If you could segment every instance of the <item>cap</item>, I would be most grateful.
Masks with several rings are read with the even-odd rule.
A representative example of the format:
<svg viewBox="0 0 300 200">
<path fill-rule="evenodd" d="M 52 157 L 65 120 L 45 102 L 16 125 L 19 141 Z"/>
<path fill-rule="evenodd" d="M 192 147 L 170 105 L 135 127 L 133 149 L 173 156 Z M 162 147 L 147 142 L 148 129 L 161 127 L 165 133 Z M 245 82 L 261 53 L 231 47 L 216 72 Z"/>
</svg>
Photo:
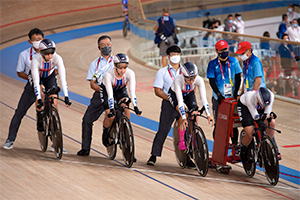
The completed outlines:
<svg viewBox="0 0 300 200">
<path fill-rule="evenodd" d="M 228 44 L 225 40 L 222 40 L 218 41 L 215 45 L 215 49 L 219 51 L 225 48 L 229 48 Z"/>
<path fill-rule="evenodd" d="M 247 50 L 252 48 L 252 47 L 251 43 L 247 41 L 244 41 L 240 43 L 239 42 L 238 49 L 235 53 L 236 54 L 242 54 Z"/>
</svg>

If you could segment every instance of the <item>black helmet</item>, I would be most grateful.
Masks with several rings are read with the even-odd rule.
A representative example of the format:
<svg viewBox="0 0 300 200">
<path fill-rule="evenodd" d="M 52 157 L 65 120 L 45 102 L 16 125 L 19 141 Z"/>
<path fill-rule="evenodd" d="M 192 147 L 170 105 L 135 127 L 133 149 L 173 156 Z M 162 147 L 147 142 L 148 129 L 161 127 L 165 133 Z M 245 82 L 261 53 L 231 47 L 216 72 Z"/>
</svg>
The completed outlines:
<svg viewBox="0 0 300 200">
<path fill-rule="evenodd" d="M 197 67 L 194 63 L 190 62 L 188 62 L 184 64 L 181 69 L 183 76 L 188 77 L 196 76 L 198 72 L 198 68 Z"/>
<path fill-rule="evenodd" d="M 39 48 L 41 56 L 42 55 L 54 54 L 55 52 L 56 46 L 54 42 L 50 39 L 46 39 L 42 40 L 39 44 Z"/>
<path fill-rule="evenodd" d="M 114 56 L 114 63 L 117 68 L 117 64 L 121 63 L 125 63 L 127 64 L 129 63 L 129 59 L 127 55 L 123 53 L 120 53 Z"/>
<path fill-rule="evenodd" d="M 257 93 L 257 98 L 258 102 L 263 108 L 269 105 L 270 105 L 271 101 L 271 95 L 270 91 L 267 88 L 261 87 L 257 90 L 256 95 Z"/>
</svg>

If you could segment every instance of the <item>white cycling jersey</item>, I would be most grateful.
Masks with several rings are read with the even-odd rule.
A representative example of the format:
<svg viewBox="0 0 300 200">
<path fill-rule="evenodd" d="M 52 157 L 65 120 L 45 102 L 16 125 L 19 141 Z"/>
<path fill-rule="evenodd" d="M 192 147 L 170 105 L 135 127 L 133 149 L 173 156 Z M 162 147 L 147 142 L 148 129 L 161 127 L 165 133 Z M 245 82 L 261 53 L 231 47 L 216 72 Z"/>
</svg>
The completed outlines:
<svg viewBox="0 0 300 200">
<path fill-rule="evenodd" d="M 67 86 L 65 68 L 62 57 L 56 53 L 54 53 L 53 57 L 50 61 L 46 62 L 44 60 L 41 54 L 37 54 L 33 57 L 31 65 L 31 72 L 34 85 L 34 88 L 37 99 L 41 99 L 41 93 L 39 84 L 40 80 L 40 78 L 45 78 L 49 77 L 52 73 L 56 73 L 54 72 L 56 65 L 58 72 L 62 89 L 65 97 L 68 97 L 68 90 Z"/>
<path fill-rule="evenodd" d="M 248 109 L 251 114 L 251 115 L 254 120 L 258 120 L 260 116 L 257 110 L 258 109 L 262 109 L 258 102 L 257 95 L 256 93 L 258 92 L 257 90 L 253 90 L 245 93 L 240 97 L 240 100 L 243 105 L 247 106 Z M 266 113 L 269 117 L 271 112 L 274 100 L 274 95 L 271 91 L 271 97 L 270 104 L 264 108 L 264 113 Z"/>
<path fill-rule="evenodd" d="M 135 93 L 136 84 L 135 75 L 134 71 L 128 68 L 122 78 L 118 79 L 115 74 L 114 72 L 116 68 L 114 67 L 110 69 L 109 69 L 104 76 L 103 83 L 105 86 L 108 97 L 108 100 L 109 108 L 112 109 L 114 108 L 114 101 L 113 94 L 113 90 L 117 90 L 122 88 L 126 86 L 128 83 L 128 87 L 131 99 L 132 99 L 133 106 L 137 106 L 136 94 Z"/>
<path fill-rule="evenodd" d="M 185 113 L 180 111 L 184 111 L 184 105 L 183 96 L 185 96 L 187 95 L 194 90 L 195 86 L 197 86 L 199 90 L 200 98 L 202 104 L 205 108 L 206 114 L 208 116 L 210 116 L 208 101 L 207 102 L 205 84 L 203 78 L 197 75 L 192 85 L 187 84 L 184 79 L 184 77 L 182 74 L 177 76 L 172 84 L 171 89 L 176 93 L 176 97 L 178 102 L 178 107 L 183 120 L 184 119 L 186 118 Z"/>
</svg>

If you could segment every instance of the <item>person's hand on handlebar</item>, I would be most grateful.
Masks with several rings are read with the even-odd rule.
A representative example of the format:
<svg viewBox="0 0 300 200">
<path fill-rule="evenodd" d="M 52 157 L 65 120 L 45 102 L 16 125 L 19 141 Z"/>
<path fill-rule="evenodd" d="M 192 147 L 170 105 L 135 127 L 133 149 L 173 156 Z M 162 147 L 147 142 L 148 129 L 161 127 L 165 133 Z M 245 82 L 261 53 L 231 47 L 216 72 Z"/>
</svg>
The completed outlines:
<svg viewBox="0 0 300 200">
<path fill-rule="evenodd" d="M 66 96 L 64 101 L 66 106 L 69 107 L 72 103 L 67 96 Z"/>
<path fill-rule="evenodd" d="M 41 109 L 43 107 L 43 103 L 41 99 L 38 99 L 37 105 L 37 109 Z"/>
<path fill-rule="evenodd" d="M 114 117 L 115 115 L 115 110 L 114 109 L 110 109 L 110 111 L 107 116 L 110 118 Z"/>
<path fill-rule="evenodd" d="M 207 119 L 209 124 L 211 124 L 211 126 L 214 126 L 214 119 L 212 117 L 208 116 Z"/>
<path fill-rule="evenodd" d="M 135 113 L 139 116 L 141 115 L 142 111 L 139 110 L 137 106 L 135 106 L 134 109 Z"/>
</svg>

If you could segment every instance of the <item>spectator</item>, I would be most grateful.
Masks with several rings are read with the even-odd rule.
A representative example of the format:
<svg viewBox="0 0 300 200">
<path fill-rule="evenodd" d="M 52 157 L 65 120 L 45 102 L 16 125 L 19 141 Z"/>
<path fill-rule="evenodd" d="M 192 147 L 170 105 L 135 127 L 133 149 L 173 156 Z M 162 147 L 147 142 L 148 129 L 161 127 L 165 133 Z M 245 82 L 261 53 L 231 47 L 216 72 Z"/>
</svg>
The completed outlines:
<svg viewBox="0 0 300 200">
<path fill-rule="evenodd" d="M 287 14 L 283 14 L 282 17 L 282 21 L 279 26 L 279 30 L 277 34 L 278 39 L 279 38 L 282 38 L 282 35 L 286 32 L 288 24 L 288 18 Z"/>
<path fill-rule="evenodd" d="M 197 48 L 198 47 L 196 38 L 192 37 L 190 40 L 190 47 L 193 48 Z M 197 54 L 197 49 L 195 49 L 191 51 L 191 54 Z"/>
<path fill-rule="evenodd" d="M 270 47 L 269 40 L 261 39 L 260 45 L 262 50 L 263 49 L 270 50 Z M 267 37 L 270 38 L 270 33 L 267 31 L 266 31 L 263 33 L 263 37 Z"/>
<path fill-rule="evenodd" d="M 269 62 L 267 60 L 263 60 L 262 63 L 264 74 L 265 81 L 266 83 L 266 87 L 272 91 L 274 94 L 275 90 L 274 89 L 277 85 L 277 81 L 271 80 L 270 79 L 268 75 L 269 74 L 270 66 Z"/>
<path fill-rule="evenodd" d="M 233 22 L 233 15 L 231 14 L 229 14 L 227 18 L 227 22 L 226 20 L 224 31 L 235 33 L 239 33 L 238 28 Z M 227 34 L 222 37 L 228 42 L 229 46 L 229 51 L 232 52 L 234 51 L 235 43 L 236 45 L 236 40 L 238 40 L 238 36 L 230 35 Z"/>
<path fill-rule="evenodd" d="M 300 42 L 300 28 L 298 24 L 298 21 L 295 19 L 293 19 L 292 22 L 292 26 L 287 28 L 286 34 L 287 33 L 290 39 L 290 41 L 299 42 Z"/>
<path fill-rule="evenodd" d="M 233 23 L 238 27 L 238 33 L 243 34 L 244 34 L 244 21 L 243 21 L 240 13 L 236 13 L 235 15 L 235 19 Z"/>
<path fill-rule="evenodd" d="M 294 59 L 295 57 L 292 46 L 286 42 L 283 42 L 279 47 L 279 53 L 280 57 L 279 58 L 280 68 L 284 70 L 284 76 L 287 77 L 291 76 L 292 75 L 293 65 Z M 292 83 L 292 79 L 287 79 L 289 80 L 288 82 L 291 89 L 292 89 L 293 95 L 294 97 L 295 92 L 295 88 L 293 84 Z M 286 41 L 289 41 L 289 35 L 285 34 L 283 34 L 282 39 Z"/>
<path fill-rule="evenodd" d="M 299 17 L 300 19 L 300 15 L 298 13 L 294 12 L 294 4 L 293 6 L 292 4 L 288 6 L 288 12 L 287 14 L 288 18 L 287 22 L 288 20 L 288 26 L 290 26 L 290 24 L 294 18 L 295 19 L 297 20 Z"/>
<path fill-rule="evenodd" d="M 157 20 L 158 23 L 154 29 L 155 34 L 155 38 L 154 41 L 156 45 L 157 43 L 160 50 L 160 54 L 162 57 L 162 67 L 168 66 L 167 65 L 167 56 L 166 51 L 168 47 L 178 43 L 178 41 L 177 37 L 175 33 L 176 29 L 176 23 L 174 19 L 170 17 L 169 9 L 165 7 L 162 14 L 162 15 L 164 15 Z"/>
</svg>

